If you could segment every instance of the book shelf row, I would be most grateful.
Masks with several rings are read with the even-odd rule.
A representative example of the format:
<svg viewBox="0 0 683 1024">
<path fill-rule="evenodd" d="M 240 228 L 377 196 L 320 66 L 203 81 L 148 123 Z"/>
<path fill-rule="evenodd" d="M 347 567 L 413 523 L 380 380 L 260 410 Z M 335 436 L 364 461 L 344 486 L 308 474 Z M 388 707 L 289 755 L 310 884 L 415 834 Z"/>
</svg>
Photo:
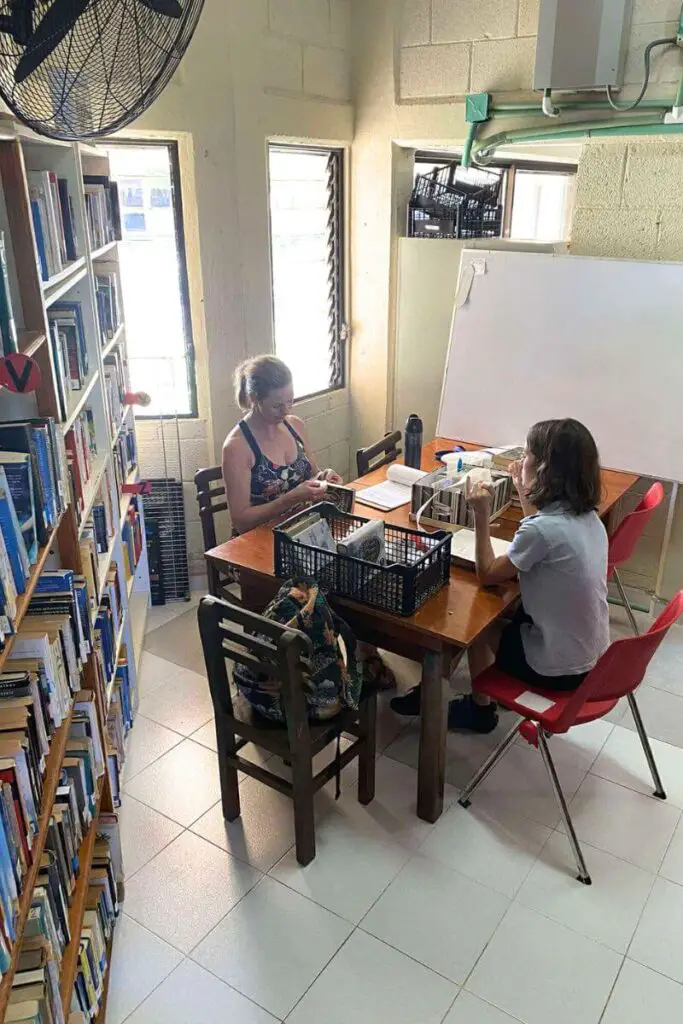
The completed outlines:
<svg viewBox="0 0 683 1024">
<path fill-rule="evenodd" d="M 125 318 L 119 261 L 120 218 L 117 187 L 110 177 L 106 151 L 78 144 L 56 144 L 34 135 L 9 119 L 0 118 L 0 337 L 3 353 L 19 351 L 32 356 L 41 374 L 33 394 L 13 395 L 0 388 L 0 883 L 0 1019 L 57 1024 L 104 1019 L 113 932 L 123 880 L 116 816 L 126 738 L 137 708 L 137 673 L 149 594 L 143 503 L 128 489 L 138 478 L 135 426 L 129 398 Z"/>
</svg>

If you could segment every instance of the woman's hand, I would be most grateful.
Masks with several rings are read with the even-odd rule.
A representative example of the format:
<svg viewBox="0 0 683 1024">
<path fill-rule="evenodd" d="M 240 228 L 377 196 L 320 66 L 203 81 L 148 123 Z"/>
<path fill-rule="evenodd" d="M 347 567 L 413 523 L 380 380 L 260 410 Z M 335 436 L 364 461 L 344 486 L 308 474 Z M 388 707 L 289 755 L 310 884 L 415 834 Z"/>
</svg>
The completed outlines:
<svg viewBox="0 0 683 1024">
<path fill-rule="evenodd" d="M 512 462 L 509 467 L 509 472 L 512 478 L 514 486 L 521 498 L 523 493 L 522 472 L 523 460 L 520 459 Z"/>
<path fill-rule="evenodd" d="M 326 481 L 337 486 L 343 484 L 343 478 L 332 469 L 328 468 L 320 471 L 317 475 L 316 479 L 320 481 Z"/>
<path fill-rule="evenodd" d="M 465 492 L 465 496 L 473 511 L 476 518 L 490 519 L 493 499 L 493 488 L 490 484 L 478 483 L 474 483 L 468 478 L 466 482 Z"/>
<path fill-rule="evenodd" d="M 305 480 L 295 488 L 288 492 L 288 496 L 291 500 L 291 504 L 318 502 L 324 499 L 327 482 L 322 480 L 314 479 Z"/>
</svg>

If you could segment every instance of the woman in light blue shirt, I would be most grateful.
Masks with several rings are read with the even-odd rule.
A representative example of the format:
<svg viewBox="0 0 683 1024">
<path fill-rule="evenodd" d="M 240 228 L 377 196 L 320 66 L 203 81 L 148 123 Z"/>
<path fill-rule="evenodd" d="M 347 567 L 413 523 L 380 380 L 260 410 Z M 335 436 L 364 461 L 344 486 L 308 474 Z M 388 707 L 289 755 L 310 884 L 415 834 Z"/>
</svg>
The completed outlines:
<svg viewBox="0 0 683 1024">
<path fill-rule="evenodd" d="M 531 686 L 565 691 L 577 688 L 609 644 L 609 620 L 607 600 L 607 534 L 597 512 L 600 503 L 601 483 L 598 451 L 594 439 L 585 426 L 573 419 L 538 422 L 529 432 L 524 458 L 511 469 L 525 516 L 506 555 L 495 557 L 490 537 L 491 490 L 483 485 L 468 493 L 475 520 L 477 577 L 486 586 L 499 584 L 519 575 L 522 604 L 514 619 L 502 629 L 498 624 L 485 632 L 467 652 L 472 680 L 493 663 L 502 671 Z M 448 726 L 488 733 L 497 726 L 497 713 L 489 698 L 470 694 L 450 701 Z M 414 692 L 391 702 L 398 713 L 410 713 L 397 705 L 414 697 Z"/>
</svg>

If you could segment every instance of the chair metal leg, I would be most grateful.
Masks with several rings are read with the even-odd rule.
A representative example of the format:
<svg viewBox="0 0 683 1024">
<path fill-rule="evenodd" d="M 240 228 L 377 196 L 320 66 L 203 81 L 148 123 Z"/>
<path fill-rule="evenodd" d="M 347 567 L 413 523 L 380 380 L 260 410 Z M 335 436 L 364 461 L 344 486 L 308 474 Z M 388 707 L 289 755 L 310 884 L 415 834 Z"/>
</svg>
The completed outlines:
<svg viewBox="0 0 683 1024">
<path fill-rule="evenodd" d="M 666 799 L 666 793 L 664 789 L 640 712 L 634 695 L 631 692 L 628 696 L 628 701 L 636 726 L 637 730 L 653 780 L 655 791 L 653 795 L 660 799 Z M 639 629 L 617 570 L 615 568 L 613 575 L 616 584 L 623 604 L 635 635 L 640 635 Z"/>
<path fill-rule="evenodd" d="M 588 885 L 592 884 L 574 828 L 550 751 L 543 731 L 538 729 L 538 745 L 546 768 L 551 781 L 558 806 L 560 810 L 574 855 L 578 870 L 577 879 L 584 884 Z"/>
<path fill-rule="evenodd" d="M 618 572 L 615 568 L 613 571 L 613 577 L 618 590 L 623 605 L 625 609 L 634 633 L 637 637 L 640 633 L 634 614 L 627 597 L 621 580 Z"/>
<path fill-rule="evenodd" d="M 465 808 L 469 807 L 471 803 L 471 798 L 476 790 L 489 774 L 507 750 L 514 740 L 519 729 L 520 721 L 515 725 L 501 742 L 473 777 L 461 795 L 458 803 Z"/>
<path fill-rule="evenodd" d="M 627 698 L 630 708 L 652 777 L 655 789 L 654 796 L 660 799 L 666 799 L 666 793 L 656 764 L 651 746 L 634 694 L 630 693 Z"/>
</svg>

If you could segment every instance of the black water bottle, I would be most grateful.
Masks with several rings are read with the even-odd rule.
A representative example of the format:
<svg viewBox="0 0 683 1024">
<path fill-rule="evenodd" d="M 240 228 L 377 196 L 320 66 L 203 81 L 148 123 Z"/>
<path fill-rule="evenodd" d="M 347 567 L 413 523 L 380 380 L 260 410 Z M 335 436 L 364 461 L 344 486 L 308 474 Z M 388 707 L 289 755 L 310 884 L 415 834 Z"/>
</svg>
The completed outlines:
<svg viewBox="0 0 683 1024">
<path fill-rule="evenodd" d="M 417 414 L 410 414 L 406 423 L 404 435 L 404 459 L 405 465 L 417 469 L 421 469 L 421 457 L 423 434 L 423 425 L 421 420 Z"/>
</svg>

